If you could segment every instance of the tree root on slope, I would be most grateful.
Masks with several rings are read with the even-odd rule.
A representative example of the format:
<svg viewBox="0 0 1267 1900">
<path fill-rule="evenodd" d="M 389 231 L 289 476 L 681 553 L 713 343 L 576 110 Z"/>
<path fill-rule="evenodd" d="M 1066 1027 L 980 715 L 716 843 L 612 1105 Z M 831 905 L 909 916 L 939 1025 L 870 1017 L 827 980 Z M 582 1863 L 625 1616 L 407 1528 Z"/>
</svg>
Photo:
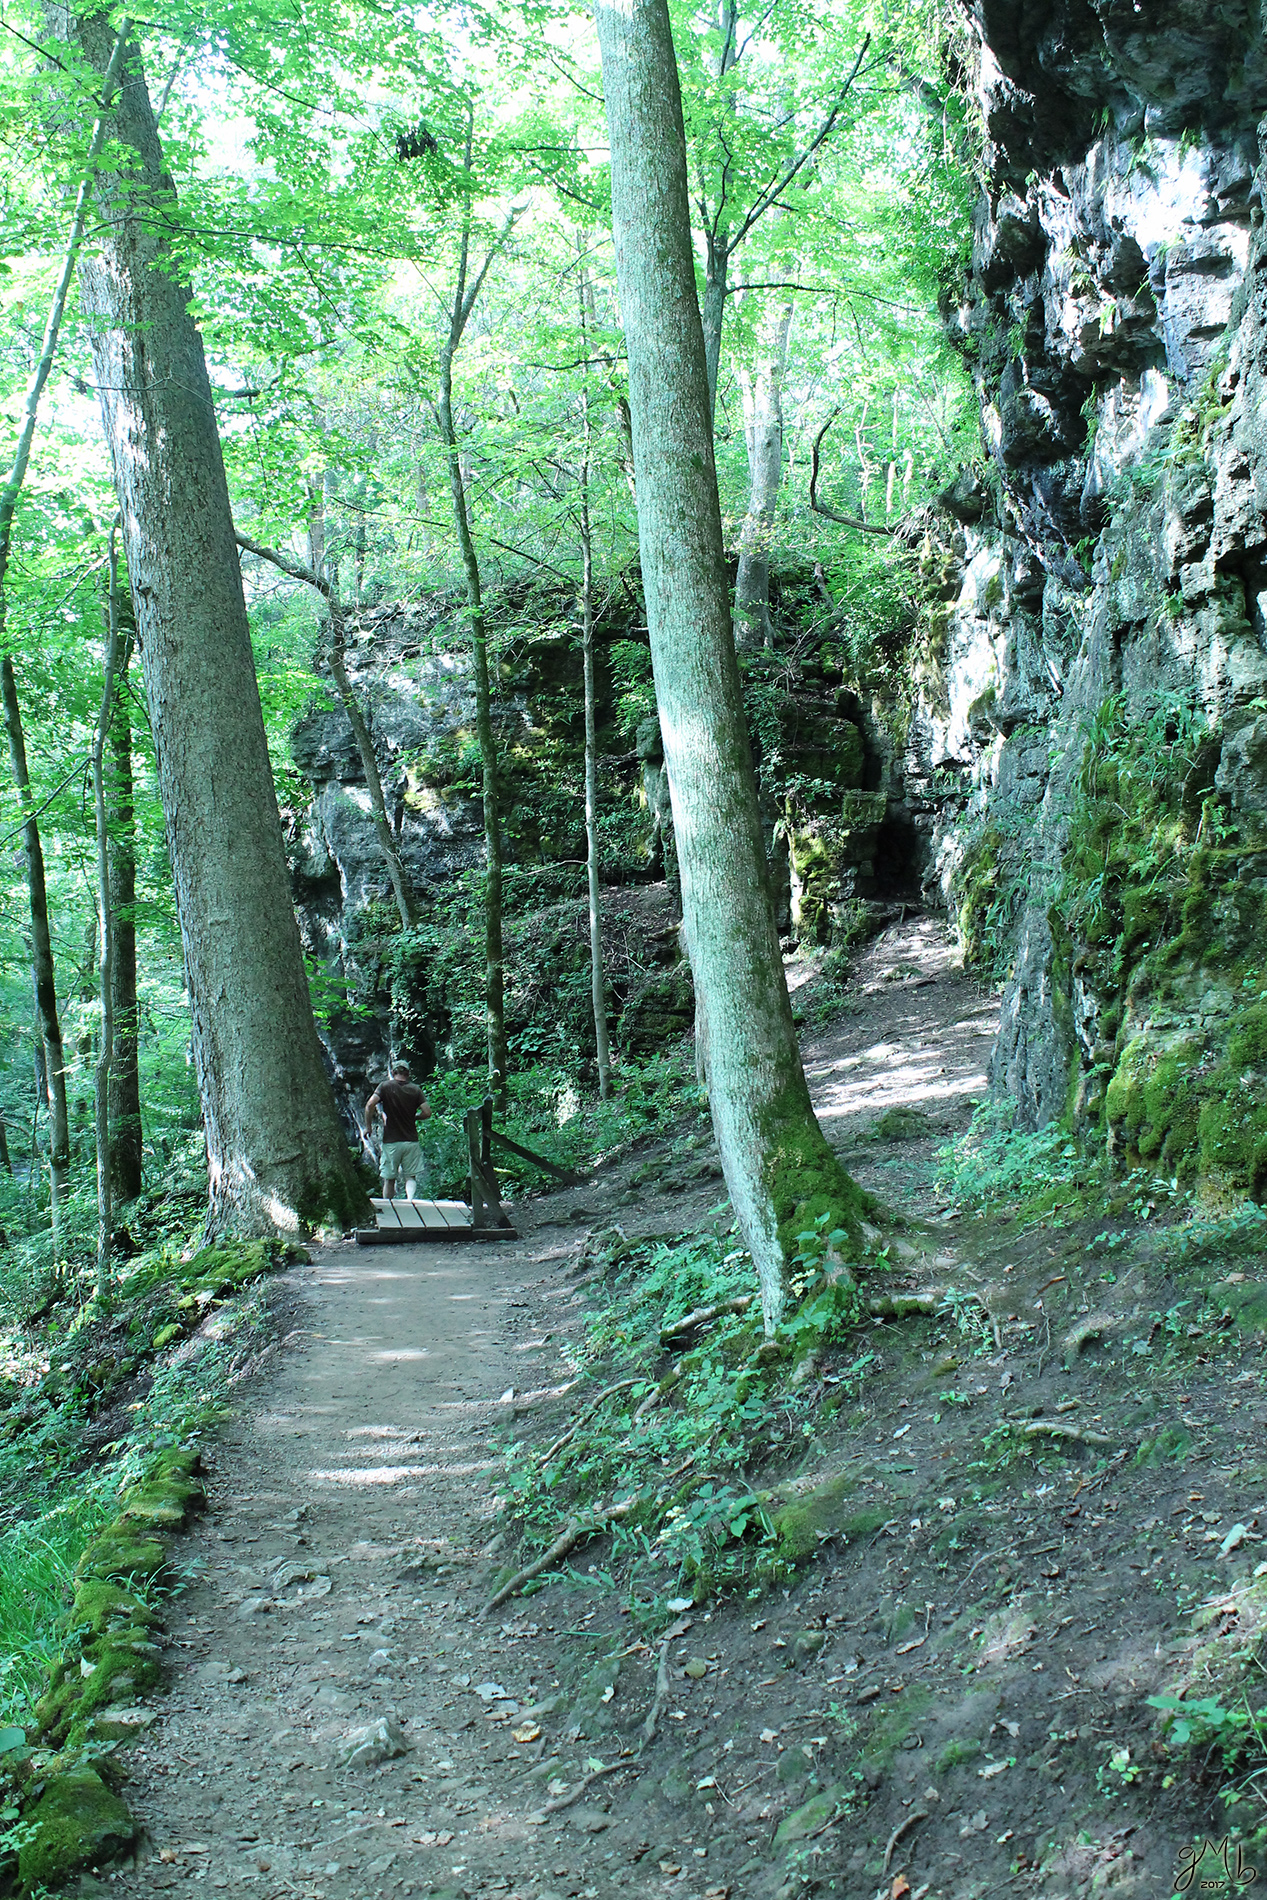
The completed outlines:
<svg viewBox="0 0 1267 1900">
<path fill-rule="evenodd" d="M 636 1496 L 620 1504 L 592 1513 L 587 1517 L 571 1519 L 561 1534 L 544 1553 L 509 1579 L 486 1603 L 481 1614 L 486 1616 L 516 1593 L 523 1585 L 550 1568 L 586 1537 L 600 1533 L 629 1515 L 639 1500 Z"/>
<path fill-rule="evenodd" d="M 704 1325 L 724 1316 L 745 1313 L 752 1303 L 753 1295 L 744 1295 L 710 1304 L 691 1311 L 668 1327 L 662 1329 L 659 1336 L 659 1342 L 662 1347 L 672 1345 Z"/>
<path fill-rule="evenodd" d="M 547 1802 L 541 1812 L 545 1817 L 563 1810 L 580 1800 L 594 1783 L 610 1774 L 636 1766 L 645 1751 L 655 1739 L 659 1717 L 670 1693 L 667 1657 L 672 1637 L 671 1633 L 663 1638 L 658 1662 L 655 1695 L 648 1714 L 641 1727 L 639 1747 L 628 1754 L 587 1774 L 576 1788 Z"/>
</svg>

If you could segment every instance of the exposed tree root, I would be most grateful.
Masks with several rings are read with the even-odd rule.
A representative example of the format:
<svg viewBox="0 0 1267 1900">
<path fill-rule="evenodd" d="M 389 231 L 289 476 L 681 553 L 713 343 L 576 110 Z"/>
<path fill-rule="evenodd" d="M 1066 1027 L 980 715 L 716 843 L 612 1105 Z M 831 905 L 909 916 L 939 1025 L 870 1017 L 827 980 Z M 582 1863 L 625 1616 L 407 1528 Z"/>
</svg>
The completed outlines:
<svg viewBox="0 0 1267 1900">
<path fill-rule="evenodd" d="M 903 1318 L 918 1315 L 931 1316 L 941 1312 L 951 1288 L 935 1288 L 908 1293 L 889 1293 L 872 1296 L 867 1299 L 867 1311 L 872 1318 Z M 996 1348 L 1002 1345 L 1000 1321 L 991 1310 L 984 1295 L 966 1289 L 960 1297 L 976 1302 L 990 1326 Z"/>
<path fill-rule="evenodd" d="M 893 1854 L 898 1844 L 905 1835 L 920 1822 L 929 1818 L 926 1810 L 915 1809 L 903 1818 L 894 1829 L 888 1840 L 885 1851 L 882 1870 L 884 1874 L 888 1873 Z"/>
<path fill-rule="evenodd" d="M 745 1295 L 697 1308 L 660 1332 L 660 1345 L 664 1347 L 674 1343 L 706 1324 L 726 1315 L 744 1313 L 752 1303 L 752 1295 Z"/>
<path fill-rule="evenodd" d="M 670 1685 L 667 1660 L 668 1652 L 672 1638 L 667 1634 L 662 1643 L 658 1663 L 655 1695 L 650 1709 L 641 1729 L 640 1754 L 655 1739 L 659 1718 L 670 1693 Z"/>
<path fill-rule="evenodd" d="M 1083 1429 L 1057 1421 L 1037 1420 L 1024 1425 L 1022 1435 L 1026 1438 L 1047 1437 L 1064 1441 L 1082 1443 L 1097 1447 L 1106 1447 L 1114 1443 L 1113 1439 L 1102 1434 Z"/>
<path fill-rule="evenodd" d="M 630 1378 L 612 1385 L 599 1394 L 595 1399 L 578 1417 L 571 1427 L 542 1454 L 540 1462 L 544 1466 L 568 1444 L 580 1428 L 602 1405 L 609 1398 L 642 1382 L 639 1378 Z"/>
<path fill-rule="evenodd" d="M 574 1789 L 547 1802 L 542 1811 L 546 1815 L 556 1813 L 571 1806 L 581 1798 L 596 1781 L 622 1769 L 634 1767 L 656 1736 L 659 1718 L 670 1691 L 667 1657 L 672 1638 L 670 1633 L 663 1638 L 659 1656 L 655 1691 L 651 1707 L 641 1728 L 638 1748 L 614 1762 L 591 1771 Z"/>
<path fill-rule="evenodd" d="M 561 1534 L 544 1553 L 506 1582 L 485 1605 L 481 1614 L 486 1616 L 511 1597 L 526 1583 L 550 1568 L 586 1537 L 600 1533 L 629 1515 L 639 1500 L 636 1495 L 623 1503 L 593 1512 L 586 1517 L 571 1519 Z"/>
</svg>

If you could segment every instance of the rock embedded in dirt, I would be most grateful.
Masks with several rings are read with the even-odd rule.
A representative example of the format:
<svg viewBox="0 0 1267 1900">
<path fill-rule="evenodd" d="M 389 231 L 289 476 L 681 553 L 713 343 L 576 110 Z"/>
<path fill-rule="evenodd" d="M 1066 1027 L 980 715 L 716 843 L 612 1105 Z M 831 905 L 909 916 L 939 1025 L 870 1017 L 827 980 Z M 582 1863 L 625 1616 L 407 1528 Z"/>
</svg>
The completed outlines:
<svg viewBox="0 0 1267 1900">
<path fill-rule="evenodd" d="M 398 1722 L 393 1717 L 386 1717 L 352 1733 L 348 1739 L 342 1765 L 348 1768 L 373 1768 L 410 1752 L 411 1745 Z"/>
</svg>

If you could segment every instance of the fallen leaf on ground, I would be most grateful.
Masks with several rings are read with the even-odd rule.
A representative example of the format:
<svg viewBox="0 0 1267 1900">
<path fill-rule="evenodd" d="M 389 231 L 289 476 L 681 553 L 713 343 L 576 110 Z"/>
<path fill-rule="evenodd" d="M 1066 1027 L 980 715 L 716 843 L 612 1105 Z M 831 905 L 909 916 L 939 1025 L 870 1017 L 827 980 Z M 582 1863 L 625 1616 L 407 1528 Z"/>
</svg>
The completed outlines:
<svg viewBox="0 0 1267 1900">
<path fill-rule="evenodd" d="M 513 1739 L 517 1743 L 530 1743 L 538 1739 L 541 1734 L 541 1728 L 539 1724 L 531 1722 L 525 1722 L 516 1727 L 512 1732 Z"/>
</svg>

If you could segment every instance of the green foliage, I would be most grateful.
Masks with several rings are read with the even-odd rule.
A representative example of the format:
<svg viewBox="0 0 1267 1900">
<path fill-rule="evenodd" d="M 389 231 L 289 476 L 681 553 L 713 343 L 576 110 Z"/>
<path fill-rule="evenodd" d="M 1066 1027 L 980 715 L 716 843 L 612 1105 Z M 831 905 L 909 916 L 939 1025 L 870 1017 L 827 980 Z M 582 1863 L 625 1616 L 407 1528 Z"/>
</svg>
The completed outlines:
<svg viewBox="0 0 1267 1900">
<path fill-rule="evenodd" d="M 772 1512 L 754 1479 L 763 1458 L 813 1437 L 812 1399 L 781 1387 L 781 1375 L 808 1347 L 846 1336 L 858 1316 L 845 1287 L 823 1280 L 821 1264 L 840 1236 L 819 1229 L 806 1232 L 801 1265 L 809 1297 L 767 1345 L 749 1313 L 725 1315 L 710 1325 L 703 1344 L 686 1347 L 666 1371 L 660 1335 L 692 1311 L 751 1293 L 753 1270 L 748 1256 L 715 1232 L 630 1244 L 614 1229 L 595 1250 L 606 1274 L 606 1297 L 581 1354 L 581 1376 L 600 1385 L 616 1370 L 630 1388 L 612 1392 L 589 1413 L 582 1407 L 577 1429 L 544 1455 L 516 1443 L 506 1451 L 505 1493 L 530 1552 L 550 1544 L 562 1516 L 616 1498 L 637 1500 L 631 1516 L 616 1527 L 617 1553 L 629 1560 L 632 1597 L 652 1607 L 684 1587 L 698 1599 L 785 1574 L 817 1544 L 813 1537 L 805 1549 Z M 845 1392 L 856 1391 L 873 1356 L 866 1351 L 840 1375 Z"/>
<path fill-rule="evenodd" d="M 1031 1219 L 1081 1207 L 1084 1195 L 1104 1179 L 1104 1163 L 1087 1154 L 1082 1144 L 1054 1125 L 1032 1133 L 1012 1126 L 1013 1106 L 991 1102 L 977 1107 L 969 1131 L 941 1150 L 938 1191 L 961 1207 L 979 1210 L 1014 1210 Z"/>
<path fill-rule="evenodd" d="M 0 1315 L 6 1379 L 0 1392 L 0 1720 L 25 1720 L 62 1644 L 72 1576 L 95 1536 L 117 1516 L 120 1494 L 154 1464 L 157 1451 L 186 1441 L 224 1415 L 226 1392 L 235 1369 L 252 1350 L 263 1319 L 250 1288 L 259 1277 L 285 1264 L 290 1255 L 279 1242 L 206 1248 L 185 1258 L 168 1248 L 129 1262 L 107 1303 L 55 1303 L 40 1332 L 33 1332 L 12 1303 Z M 128 1412 L 128 1428 L 104 1456 L 85 1462 L 86 1434 L 95 1415 L 125 1386 L 146 1372 L 150 1381 Z M 149 1528 L 158 1520 L 139 1512 L 108 1568 L 150 1572 Z M 174 1326 L 161 1348 L 155 1341 Z"/>
</svg>

